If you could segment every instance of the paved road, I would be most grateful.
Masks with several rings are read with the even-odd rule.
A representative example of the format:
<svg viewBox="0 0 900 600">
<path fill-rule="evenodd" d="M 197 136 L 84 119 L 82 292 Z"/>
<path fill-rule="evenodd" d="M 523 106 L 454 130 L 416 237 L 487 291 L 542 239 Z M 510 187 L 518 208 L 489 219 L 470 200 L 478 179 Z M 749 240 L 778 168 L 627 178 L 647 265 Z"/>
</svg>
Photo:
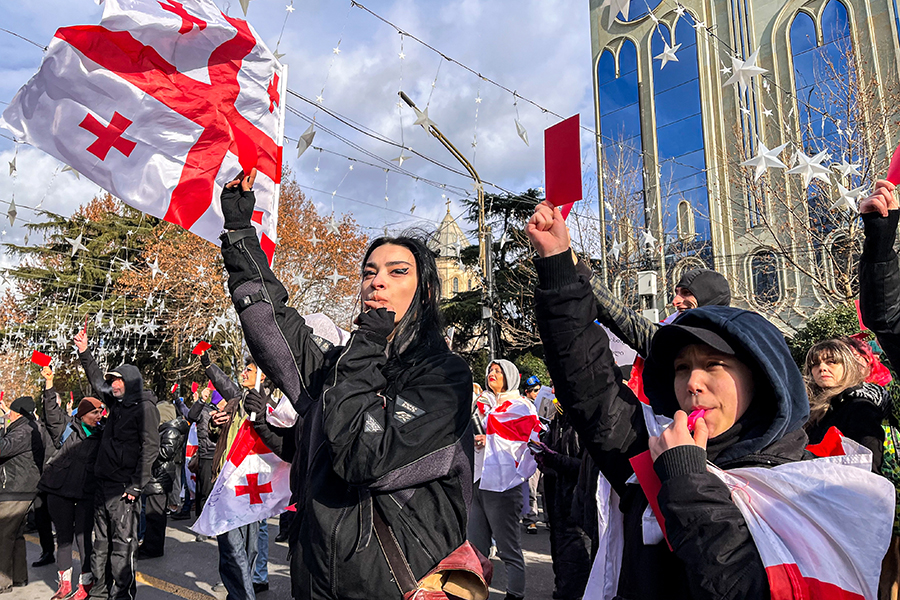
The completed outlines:
<svg viewBox="0 0 900 600">
<path fill-rule="evenodd" d="M 225 590 L 212 590 L 218 581 L 218 553 L 215 540 L 196 542 L 187 521 L 171 522 L 167 533 L 166 554 L 163 558 L 141 560 L 138 565 L 138 599 L 146 600 L 225 600 Z M 551 599 L 553 584 L 552 566 L 549 551 L 549 532 L 540 525 L 538 535 L 522 535 L 527 569 L 527 599 L 532 600 Z M 270 521 L 269 592 L 259 593 L 259 600 L 282 600 L 290 598 L 289 569 L 286 562 L 287 544 L 273 542 L 278 530 L 276 518 Z M 3 600 L 48 600 L 55 593 L 57 572 L 54 564 L 38 568 L 29 567 L 30 584 L 2 596 Z M 505 574 L 503 564 L 494 558 L 495 572 L 490 600 L 502 600 L 505 594 Z M 32 534 L 27 536 L 28 565 L 39 557 L 40 551 L 36 537 Z M 76 559 L 75 571 L 79 569 Z"/>
</svg>

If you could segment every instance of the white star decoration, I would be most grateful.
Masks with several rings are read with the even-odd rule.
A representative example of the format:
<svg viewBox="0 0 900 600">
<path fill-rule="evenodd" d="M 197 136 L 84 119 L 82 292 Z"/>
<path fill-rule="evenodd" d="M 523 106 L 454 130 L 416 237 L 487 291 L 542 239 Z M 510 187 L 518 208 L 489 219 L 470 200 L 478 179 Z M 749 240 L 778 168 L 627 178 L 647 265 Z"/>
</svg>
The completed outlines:
<svg viewBox="0 0 900 600">
<path fill-rule="evenodd" d="M 426 107 L 424 111 L 420 111 L 417 107 L 414 107 L 414 110 L 417 116 L 417 118 L 413 125 L 421 125 L 427 132 L 431 126 L 435 126 L 435 124 L 428 116 L 428 108 Z"/>
<path fill-rule="evenodd" d="M 858 212 L 857 200 L 864 192 L 861 187 L 853 190 L 849 190 L 838 184 L 838 191 L 839 197 L 837 201 L 832 205 L 831 210 L 840 209 L 852 213 Z"/>
<path fill-rule="evenodd" d="M 290 4 L 286 6 L 286 11 L 289 13 L 291 13 L 295 11 L 295 7 L 291 4 Z"/>
<path fill-rule="evenodd" d="M 309 280 L 304 277 L 302 273 L 297 273 L 292 280 L 294 284 L 301 288 L 305 288 L 307 285 Z"/>
<path fill-rule="evenodd" d="M 607 30 L 611 27 L 619 13 L 623 15 L 623 20 L 628 21 L 630 5 L 631 0 L 604 0 L 600 8 L 601 10 L 607 6 L 610 6 L 607 23 Z"/>
<path fill-rule="evenodd" d="M 411 157 L 405 156 L 404 157 L 402 150 L 399 156 L 391 160 L 398 163 L 398 167 L 402 168 L 403 164 L 403 162 L 409 159 Z"/>
<path fill-rule="evenodd" d="M 335 269 L 332 275 L 326 276 L 325 278 L 332 282 L 332 285 L 337 285 L 339 281 L 347 278 L 345 276 L 338 274 L 337 270 Z"/>
<path fill-rule="evenodd" d="M 314 129 L 314 124 L 310 124 L 306 131 L 302 134 L 298 140 L 297 147 L 298 152 L 297 155 L 298 158 L 310 147 L 314 139 L 316 132 Z"/>
<path fill-rule="evenodd" d="M 786 143 L 770 150 L 760 141 L 758 141 L 759 150 L 757 155 L 741 163 L 741 166 L 755 167 L 756 171 L 755 180 L 757 180 L 765 173 L 768 168 L 780 168 L 784 169 L 788 167 L 777 156 L 789 145 Z"/>
<path fill-rule="evenodd" d="M 64 167 L 63 168 L 61 172 L 71 172 L 75 175 L 76 179 L 80 179 L 80 174 L 75 169 L 68 165 Z"/>
<path fill-rule="evenodd" d="M 613 258 L 614 260 L 618 260 L 621 252 L 625 246 L 625 242 L 614 242 L 609 253 Z"/>
<path fill-rule="evenodd" d="M 148 265 L 151 271 L 152 279 L 156 279 L 154 278 L 160 273 L 160 269 L 158 263 L 158 258 L 156 258 L 153 263 L 149 263 Z"/>
<path fill-rule="evenodd" d="M 826 152 L 821 152 L 812 157 L 810 157 L 800 150 L 797 150 L 794 155 L 794 162 L 795 166 L 787 171 L 788 174 L 795 174 L 800 175 L 803 179 L 803 187 L 807 188 L 813 179 L 818 179 L 829 184 L 829 169 L 822 165 L 822 161 L 826 160 Z"/>
<path fill-rule="evenodd" d="M 756 66 L 756 61 L 758 56 L 759 48 L 757 48 L 746 61 L 733 57 L 731 58 L 734 71 L 733 75 L 725 82 L 724 86 L 733 85 L 738 85 L 741 93 L 745 91 L 749 85 L 750 81 L 753 76 L 762 74 L 767 72 L 766 69 Z"/>
<path fill-rule="evenodd" d="M 339 47 L 335 47 L 334 49 L 333 47 L 333 54 L 337 55 L 341 54 L 339 53 L 341 52 Z"/>
<path fill-rule="evenodd" d="M 662 53 L 653 58 L 661 61 L 660 69 L 662 70 L 669 61 L 678 62 L 678 58 L 675 54 L 682 44 L 676 44 L 673 48 L 664 42 L 664 48 Z"/>
<path fill-rule="evenodd" d="M 641 242 L 643 246 L 649 247 L 653 247 L 657 244 L 657 240 L 649 229 L 648 229 L 641 233 L 642 238 Z"/>
<path fill-rule="evenodd" d="M 401 53 L 396 56 L 400 57 L 400 60 L 404 60 L 402 59 L 406 58 L 406 55 L 401 52 Z"/>
<path fill-rule="evenodd" d="M 675 11 L 678 18 L 679 18 L 683 17 L 686 11 L 685 7 L 679 3 Z"/>
<path fill-rule="evenodd" d="M 515 121 L 517 132 L 519 136 L 528 147 L 529 145 L 527 131 L 517 118 Z"/>
<path fill-rule="evenodd" d="M 337 221 L 335 219 L 333 213 L 327 225 L 326 226 L 326 230 L 331 234 L 338 235 L 339 233 L 339 229 Z"/>
<path fill-rule="evenodd" d="M 84 234 L 80 234 L 75 238 L 63 238 L 72 245 L 72 249 L 71 256 L 74 257 L 79 250 L 87 250 L 86 246 L 82 245 L 82 235 Z"/>
<path fill-rule="evenodd" d="M 862 166 L 859 164 L 848 163 L 845 158 L 840 164 L 836 163 L 831 166 L 836 169 L 845 177 L 851 177 L 855 176 L 860 177 L 862 176 L 861 172 L 858 169 Z"/>
<path fill-rule="evenodd" d="M 324 101 L 323 97 L 321 94 L 316 96 L 316 102 L 320 104 L 322 104 Z"/>
</svg>

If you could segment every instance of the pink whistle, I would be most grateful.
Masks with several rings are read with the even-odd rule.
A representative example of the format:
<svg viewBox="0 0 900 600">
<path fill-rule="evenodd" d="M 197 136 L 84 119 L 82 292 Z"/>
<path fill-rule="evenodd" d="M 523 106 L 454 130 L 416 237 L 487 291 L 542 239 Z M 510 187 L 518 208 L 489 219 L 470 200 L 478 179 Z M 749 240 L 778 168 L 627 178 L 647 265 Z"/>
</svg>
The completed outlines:
<svg viewBox="0 0 900 600">
<path fill-rule="evenodd" d="M 707 411 L 706 409 L 698 409 L 693 411 L 688 417 L 687 424 L 689 431 L 693 432 L 695 428 L 697 420 L 703 417 Z"/>
</svg>

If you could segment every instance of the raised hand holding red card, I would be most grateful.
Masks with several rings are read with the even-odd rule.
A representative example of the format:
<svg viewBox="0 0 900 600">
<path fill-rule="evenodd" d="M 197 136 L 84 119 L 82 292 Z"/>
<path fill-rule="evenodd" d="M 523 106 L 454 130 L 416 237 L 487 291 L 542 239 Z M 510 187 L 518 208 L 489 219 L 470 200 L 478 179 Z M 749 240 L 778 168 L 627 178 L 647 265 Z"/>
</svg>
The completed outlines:
<svg viewBox="0 0 900 600">
<path fill-rule="evenodd" d="M 52 361 L 51 357 L 38 351 L 34 351 L 31 358 L 31 362 L 41 367 L 49 366 Z"/>
<path fill-rule="evenodd" d="M 211 348 L 211 344 L 204 341 L 200 341 L 194 348 L 192 351 L 192 354 L 199 355 L 203 354 L 207 350 Z"/>
</svg>

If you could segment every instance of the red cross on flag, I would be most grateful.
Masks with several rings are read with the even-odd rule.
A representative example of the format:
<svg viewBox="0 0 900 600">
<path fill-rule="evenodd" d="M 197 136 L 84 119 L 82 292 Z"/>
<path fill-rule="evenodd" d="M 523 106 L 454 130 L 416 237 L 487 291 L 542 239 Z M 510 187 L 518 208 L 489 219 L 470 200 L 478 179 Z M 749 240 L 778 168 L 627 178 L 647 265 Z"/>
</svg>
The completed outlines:
<svg viewBox="0 0 900 600">
<path fill-rule="evenodd" d="M 290 464 L 281 460 L 267 447 L 248 421 L 243 422 L 233 442 L 225 463 L 217 479 L 200 516 L 192 527 L 195 532 L 209 536 L 215 536 L 247 524 L 275 516 L 285 511 L 290 501 Z"/>
<path fill-rule="evenodd" d="M 131 206 L 181 226 L 216 243 L 224 222 L 218 200 L 223 185 L 242 171 L 257 167 L 255 224 L 270 262 L 275 246 L 284 121 L 287 72 L 246 21 L 223 15 L 210 0 L 106 0 L 101 24 L 60 28 L 50 43 L 39 72 L 16 94 L 0 121 L 14 135 L 56 157 Z"/>
<path fill-rule="evenodd" d="M 488 414 L 485 424 L 486 437 L 480 489 L 499 492 L 505 491 L 519 485 L 533 474 L 537 467 L 535 460 L 527 447 L 528 440 L 537 441 L 541 426 L 533 404 L 528 400 L 520 397 L 516 391 L 511 399 L 504 399 L 501 395 L 501 403 Z"/>
</svg>

